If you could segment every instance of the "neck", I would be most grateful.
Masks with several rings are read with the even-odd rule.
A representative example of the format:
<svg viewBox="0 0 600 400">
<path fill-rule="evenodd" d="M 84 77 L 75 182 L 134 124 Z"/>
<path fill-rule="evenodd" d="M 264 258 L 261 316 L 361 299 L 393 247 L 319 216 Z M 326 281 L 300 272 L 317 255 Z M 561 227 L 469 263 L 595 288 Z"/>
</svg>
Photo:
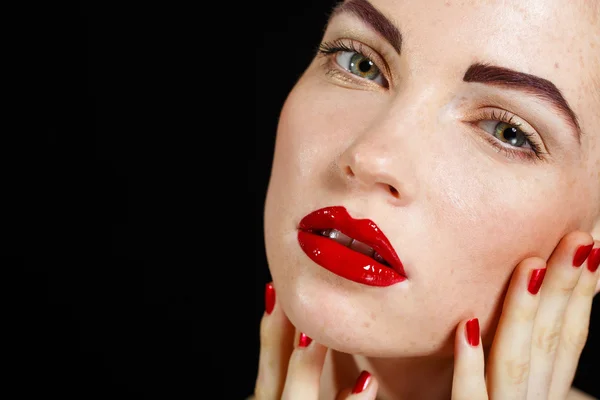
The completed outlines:
<svg viewBox="0 0 600 400">
<path fill-rule="evenodd" d="M 447 399 L 451 397 L 451 392 L 453 373 L 453 357 L 444 357 L 394 358 L 370 358 L 342 353 L 331 350 L 328 353 L 321 378 L 321 398 L 335 398 L 337 393 L 343 388 L 352 387 L 361 370 L 367 370 L 377 378 L 379 385 L 377 400 L 396 400 L 415 399 L 430 400 Z"/>
</svg>

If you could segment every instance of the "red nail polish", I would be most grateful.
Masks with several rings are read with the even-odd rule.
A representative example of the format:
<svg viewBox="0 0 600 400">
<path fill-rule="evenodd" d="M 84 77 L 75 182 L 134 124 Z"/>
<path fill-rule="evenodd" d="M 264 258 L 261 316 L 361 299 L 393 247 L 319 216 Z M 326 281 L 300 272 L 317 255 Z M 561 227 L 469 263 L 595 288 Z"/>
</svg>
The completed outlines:
<svg viewBox="0 0 600 400">
<path fill-rule="evenodd" d="M 371 374 L 367 371 L 362 371 L 358 378 L 357 379 L 351 393 L 354 394 L 360 393 L 364 391 L 367 387 L 371 379 Z"/>
<path fill-rule="evenodd" d="M 271 314 L 273 310 L 275 303 L 275 290 L 271 282 L 266 284 L 265 293 L 265 310 L 267 314 Z"/>
<path fill-rule="evenodd" d="M 541 286 L 546 272 L 546 268 L 541 268 L 543 269 L 537 269 L 532 271 L 531 277 L 529 282 L 528 289 L 529 292 L 534 295 L 537 294 Z"/>
<path fill-rule="evenodd" d="M 301 347 L 307 347 L 312 341 L 312 339 L 303 333 L 300 333 L 299 338 L 298 346 Z"/>
<path fill-rule="evenodd" d="M 478 318 L 474 318 L 467 321 L 466 326 L 466 332 L 467 340 L 471 346 L 475 347 L 479 345 L 480 328 L 479 325 Z"/>
<path fill-rule="evenodd" d="M 586 259 L 590 253 L 593 247 L 593 242 L 592 244 L 583 246 L 583 245 L 578 248 L 573 259 L 573 266 L 577 267 L 581 266 Z"/>
<path fill-rule="evenodd" d="M 591 272 L 595 272 L 600 264 L 600 248 L 596 248 L 591 251 L 588 257 L 588 265 L 587 263 L 588 268 Z"/>
</svg>

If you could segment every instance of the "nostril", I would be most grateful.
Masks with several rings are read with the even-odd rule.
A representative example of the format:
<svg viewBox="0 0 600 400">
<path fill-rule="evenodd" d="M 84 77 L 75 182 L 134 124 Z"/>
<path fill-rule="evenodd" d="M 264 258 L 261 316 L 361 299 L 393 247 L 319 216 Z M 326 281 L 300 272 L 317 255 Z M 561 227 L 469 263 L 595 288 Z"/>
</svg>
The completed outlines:
<svg viewBox="0 0 600 400">
<path fill-rule="evenodd" d="M 374 182 L 375 184 L 381 188 L 385 189 L 386 187 L 389 192 L 394 198 L 399 199 L 400 195 L 397 189 L 393 186 L 389 184 L 379 181 L 381 182 Z M 356 175 L 353 170 L 350 166 L 346 166 L 343 170 L 345 172 L 346 176 L 350 178 L 354 178 Z M 367 176 L 367 178 L 371 179 L 371 178 L 375 179 L 377 177 L 375 176 Z M 370 181 L 365 181 L 367 182 L 362 182 L 365 183 L 374 183 Z"/>
</svg>

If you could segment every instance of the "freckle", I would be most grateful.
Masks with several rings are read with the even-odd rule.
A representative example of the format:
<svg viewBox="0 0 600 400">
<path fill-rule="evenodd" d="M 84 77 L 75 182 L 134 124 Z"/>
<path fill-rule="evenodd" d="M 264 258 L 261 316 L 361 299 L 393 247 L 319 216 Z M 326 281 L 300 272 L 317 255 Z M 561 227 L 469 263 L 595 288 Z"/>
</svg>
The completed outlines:
<svg viewBox="0 0 600 400">
<path fill-rule="evenodd" d="M 527 13 L 527 9 L 523 8 L 524 7 L 519 7 L 518 10 L 523 16 L 524 21 L 529 19 L 529 14 Z"/>
<path fill-rule="evenodd" d="M 555 62 L 554 67 L 557 69 L 559 69 L 559 63 L 557 62 Z"/>
</svg>

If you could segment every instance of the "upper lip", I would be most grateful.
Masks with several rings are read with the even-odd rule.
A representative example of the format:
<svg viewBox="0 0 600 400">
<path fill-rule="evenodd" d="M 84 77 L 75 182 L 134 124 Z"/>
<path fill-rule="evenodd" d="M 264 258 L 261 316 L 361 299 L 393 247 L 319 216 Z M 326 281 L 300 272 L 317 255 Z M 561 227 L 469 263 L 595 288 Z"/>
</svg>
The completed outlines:
<svg viewBox="0 0 600 400">
<path fill-rule="evenodd" d="M 395 270 L 401 275 L 406 277 L 403 265 L 401 261 L 390 242 L 378 226 L 371 219 L 355 219 L 349 215 L 345 207 L 341 206 L 331 206 L 322 208 L 312 212 L 305 216 L 299 223 L 298 229 L 305 231 L 320 231 L 328 229 L 335 229 L 340 231 L 344 234 L 365 244 L 371 247 Z"/>
</svg>

